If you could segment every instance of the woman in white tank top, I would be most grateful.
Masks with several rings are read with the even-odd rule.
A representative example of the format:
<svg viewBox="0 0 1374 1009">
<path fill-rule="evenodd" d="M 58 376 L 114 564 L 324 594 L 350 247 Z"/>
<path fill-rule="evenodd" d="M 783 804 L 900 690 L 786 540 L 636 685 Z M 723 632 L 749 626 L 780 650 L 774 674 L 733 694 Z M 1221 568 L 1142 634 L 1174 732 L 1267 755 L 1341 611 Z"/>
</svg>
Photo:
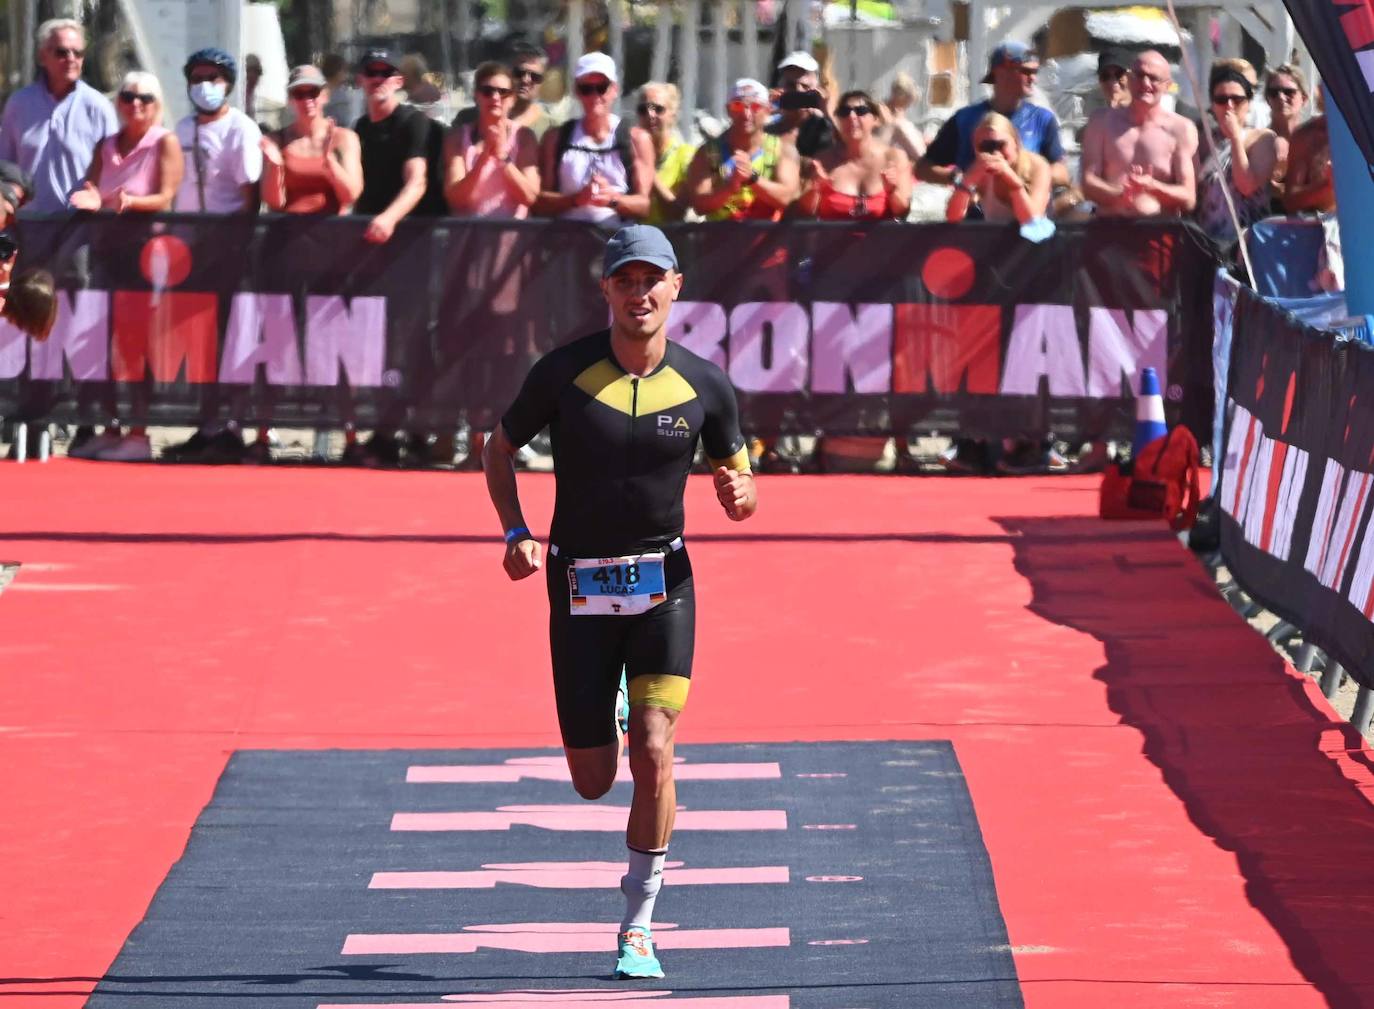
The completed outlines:
<svg viewBox="0 0 1374 1009">
<path fill-rule="evenodd" d="M 654 164 L 652 140 L 638 127 L 621 126 L 621 119 L 612 112 L 620 93 L 615 63 L 603 53 L 588 53 L 578 60 L 575 71 L 575 91 L 584 111 L 581 120 L 545 132 L 541 154 L 542 186 L 535 212 L 564 219 L 588 221 L 615 229 L 626 219 L 641 219 L 649 213 Z"/>
</svg>

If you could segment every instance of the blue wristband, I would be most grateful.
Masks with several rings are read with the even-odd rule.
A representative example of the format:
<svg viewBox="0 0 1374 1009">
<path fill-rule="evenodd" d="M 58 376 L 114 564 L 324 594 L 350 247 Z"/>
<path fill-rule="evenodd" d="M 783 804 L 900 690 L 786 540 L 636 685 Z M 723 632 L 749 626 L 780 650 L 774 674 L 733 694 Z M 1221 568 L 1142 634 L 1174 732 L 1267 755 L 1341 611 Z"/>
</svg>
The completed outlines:
<svg viewBox="0 0 1374 1009">
<path fill-rule="evenodd" d="M 530 535 L 528 528 L 521 526 L 505 531 L 504 536 L 505 543 L 509 544 L 520 538 L 525 537 Z"/>
</svg>

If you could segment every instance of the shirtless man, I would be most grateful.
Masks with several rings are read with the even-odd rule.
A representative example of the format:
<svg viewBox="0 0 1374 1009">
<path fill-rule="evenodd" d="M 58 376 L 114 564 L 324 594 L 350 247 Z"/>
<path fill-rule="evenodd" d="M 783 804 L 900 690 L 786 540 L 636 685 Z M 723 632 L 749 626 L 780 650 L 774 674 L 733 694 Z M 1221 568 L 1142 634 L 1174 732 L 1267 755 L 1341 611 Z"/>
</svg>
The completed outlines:
<svg viewBox="0 0 1374 1009">
<path fill-rule="evenodd" d="M 1191 212 L 1196 202 L 1194 156 L 1198 145 L 1196 127 L 1183 116 L 1167 111 L 1160 103 L 1171 82 L 1169 65 L 1160 53 L 1147 49 L 1136 58 L 1130 73 L 1131 104 L 1123 108 L 1103 109 L 1093 115 L 1084 132 L 1081 165 L 1081 187 L 1085 196 L 1096 203 L 1098 215 L 1129 217 L 1184 214 Z"/>
<path fill-rule="evenodd" d="M 1335 195 L 1331 169 L 1330 148 L 1327 121 L 1324 114 L 1318 114 L 1299 126 L 1290 139 L 1283 198 L 1284 206 L 1288 213 L 1295 214 L 1306 211 L 1331 212 L 1335 210 Z M 1317 93 L 1318 109 L 1324 113 L 1324 91 L 1319 85 Z"/>
</svg>

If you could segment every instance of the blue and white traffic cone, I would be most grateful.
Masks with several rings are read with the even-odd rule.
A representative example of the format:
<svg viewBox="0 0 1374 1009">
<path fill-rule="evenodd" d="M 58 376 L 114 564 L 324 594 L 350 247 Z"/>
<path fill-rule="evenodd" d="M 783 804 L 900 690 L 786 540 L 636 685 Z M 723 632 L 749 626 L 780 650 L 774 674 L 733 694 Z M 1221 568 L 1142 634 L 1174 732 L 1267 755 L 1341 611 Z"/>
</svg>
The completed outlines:
<svg viewBox="0 0 1374 1009">
<path fill-rule="evenodd" d="M 1141 374 L 1139 395 L 1137 401 L 1137 417 L 1132 449 L 1132 459 L 1139 458 L 1144 448 L 1154 440 L 1166 436 L 1168 432 L 1164 416 L 1164 407 L 1157 374 L 1153 367 L 1144 367 Z"/>
</svg>

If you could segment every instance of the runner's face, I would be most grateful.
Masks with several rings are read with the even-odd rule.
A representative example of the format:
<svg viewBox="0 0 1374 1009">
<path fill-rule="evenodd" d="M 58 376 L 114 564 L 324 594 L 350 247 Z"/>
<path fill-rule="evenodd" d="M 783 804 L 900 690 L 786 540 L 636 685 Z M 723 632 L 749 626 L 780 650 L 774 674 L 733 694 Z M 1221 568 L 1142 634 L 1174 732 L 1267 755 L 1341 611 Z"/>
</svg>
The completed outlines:
<svg viewBox="0 0 1374 1009">
<path fill-rule="evenodd" d="M 682 275 L 674 270 L 668 270 L 643 262 L 631 262 L 622 267 L 609 277 L 602 280 L 602 289 L 610 308 L 616 331 L 633 339 L 648 340 L 661 332 L 666 325 L 672 303 L 677 299 L 682 283 Z"/>
</svg>

